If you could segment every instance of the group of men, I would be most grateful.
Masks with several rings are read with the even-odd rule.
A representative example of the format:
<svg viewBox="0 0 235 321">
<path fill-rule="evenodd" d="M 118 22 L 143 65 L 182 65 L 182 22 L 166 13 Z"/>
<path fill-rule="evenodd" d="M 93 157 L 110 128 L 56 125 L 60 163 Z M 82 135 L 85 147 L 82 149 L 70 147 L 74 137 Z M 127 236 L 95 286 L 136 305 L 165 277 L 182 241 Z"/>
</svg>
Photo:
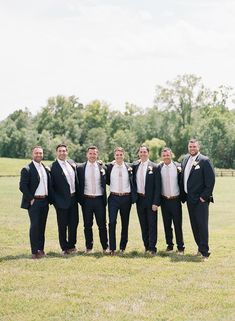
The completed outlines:
<svg viewBox="0 0 235 321">
<path fill-rule="evenodd" d="M 114 160 L 106 165 L 100 161 L 97 146 L 88 147 L 86 155 L 87 161 L 79 165 L 68 158 L 68 150 L 66 144 L 59 144 L 56 149 L 56 159 L 49 167 L 45 167 L 42 162 L 43 156 L 43 149 L 39 146 L 34 147 L 32 151 L 32 162 L 21 170 L 20 189 L 23 194 L 21 207 L 28 210 L 30 221 L 30 239 L 32 258 L 37 259 L 44 257 L 45 233 L 49 204 L 53 204 L 56 211 L 60 246 L 64 255 L 68 255 L 77 251 L 76 247 L 77 237 L 77 229 L 79 221 L 78 202 L 81 207 L 83 216 L 85 243 L 85 253 L 91 253 L 93 249 L 93 224 L 94 216 L 98 227 L 100 243 L 104 254 L 117 255 L 116 227 L 118 214 L 120 212 L 121 230 L 119 249 L 121 253 L 125 252 L 128 241 L 129 218 L 132 204 L 136 203 L 137 210 L 145 252 L 155 257 L 157 250 L 157 231 L 158 211 L 161 206 L 166 242 L 167 246 L 166 251 L 173 251 L 173 225 L 177 246 L 177 253 L 184 254 L 184 244 L 182 228 L 182 202 L 186 201 L 194 238 L 198 248 L 198 253 L 205 261 L 209 257 L 208 232 L 208 204 L 213 201 L 212 194 L 215 181 L 215 175 L 210 160 L 199 152 L 199 144 L 197 140 L 191 139 L 188 144 L 188 153 L 180 164 L 172 161 L 172 152 L 170 148 L 164 148 L 161 153 L 162 161 L 158 164 L 149 160 L 149 148 L 145 145 L 141 145 L 138 150 L 138 160 L 130 164 L 124 161 L 125 153 L 123 148 L 117 147 L 114 151 Z M 108 204 L 108 230 L 106 220 L 106 208 Z M 106 185 L 109 185 L 109 197 L 106 193 Z"/>
</svg>

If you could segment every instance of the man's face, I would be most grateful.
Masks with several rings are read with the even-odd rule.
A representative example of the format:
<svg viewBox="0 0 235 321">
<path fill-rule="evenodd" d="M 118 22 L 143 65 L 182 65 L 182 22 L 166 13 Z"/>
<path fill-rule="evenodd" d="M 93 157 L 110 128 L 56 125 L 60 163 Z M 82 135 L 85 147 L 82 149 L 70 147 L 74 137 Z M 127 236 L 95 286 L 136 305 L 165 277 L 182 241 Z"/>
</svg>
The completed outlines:
<svg viewBox="0 0 235 321">
<path fill-rule="evenodd" d="M 34 148 L 32 152 L 32 158 L 35 162 L 40 163 L 42 161 L 43 157 L 43 149 L 41 148 Z"/>
<path fill-rule="evenodd" d="M 198 142 L 194 142 L 194 143 L 189 142 L 188 147 L 188 151 L 191 156 L 195 156 L 199 151 L 199 146 Z"/>
<path fill-rule="evenodd" d="M 142 162 L 143 162 L 147 161 L 149 157 L 149 153 L 146 147 L 140 147 L 138 154 L 138 155 Z"/>
<path fill-rule="evenodd" d="M 124 160 L 124 152 L 120 151 L 116 151 L 114 154 L 115 161 L 118 163 L 122 163 Z"/>
<path fill-rule="evenodd" d="M 172 155 L 170 151 L 163 151 L 161 155 L 162 159 L 162 160 L 165 164 L 169 164 L 170 163 L 172 159 Z"/>
<path fill-rule="evenodd" d="M 56 152 L 57 158 L 62 161 L 65 161 L 67 157 L 68 153 L 66 147 L 62 146 L 63 147 L 59 147 Z"/>
<path fill-rule="evenodd" d="M 96 162 L 98 157 L 98 153 L 97 149 L 89 149 L 87 152 L 86 156 L 88 161 L 92 163 Z"/>
</svg>

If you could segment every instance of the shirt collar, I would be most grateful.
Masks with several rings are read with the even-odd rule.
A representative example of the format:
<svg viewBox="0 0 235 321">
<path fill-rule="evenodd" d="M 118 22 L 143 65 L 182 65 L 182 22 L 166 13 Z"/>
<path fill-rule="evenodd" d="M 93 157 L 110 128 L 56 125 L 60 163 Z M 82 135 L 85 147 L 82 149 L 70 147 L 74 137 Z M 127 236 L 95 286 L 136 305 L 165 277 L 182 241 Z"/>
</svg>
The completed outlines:
<svg viewBox="0 0 235 321">
<path fill-rule="evenodd" d="M 60 165 L 65 165 L 66 164 L 66 160 L 64 161 L 63 161 L 59 159 L 56 160 L 58 161 Z"/>
<path fill-rule="evenodd" d="M 173 162 L 171 161 L 167 166 L 164 162 L 164 165 L 162 166 L 167 167 L 169 168 L 172 167 Z"/>
<path fill-rule="evenodd" d="M 149 159 L 145 160 L 147 161 L 141 162 L 140 160 L 140 164 L 145 165 L 147 165 L 149 161 Z"/>
<path fill-rule="evenodd" d="M 41 163 L 35 162 L 33 159 L 33 163 L 37 169 L 38 168 L 42 166 L 42 164 Z"/>
<path fill-rule="evenodd" d="M 97 166 L 97 162 L 95 162 L 93 163 L 88 160 L 87 163 L 88 166 L 94 166 L 92 165 Z"/>
<path fill-rule="evenodd" d="M 192 156 L 189 157 L 194 161 L 195 161 L 198 156 L 199 156 L 200 152 L 199 151 L 196 155 Z"/>
</svg>

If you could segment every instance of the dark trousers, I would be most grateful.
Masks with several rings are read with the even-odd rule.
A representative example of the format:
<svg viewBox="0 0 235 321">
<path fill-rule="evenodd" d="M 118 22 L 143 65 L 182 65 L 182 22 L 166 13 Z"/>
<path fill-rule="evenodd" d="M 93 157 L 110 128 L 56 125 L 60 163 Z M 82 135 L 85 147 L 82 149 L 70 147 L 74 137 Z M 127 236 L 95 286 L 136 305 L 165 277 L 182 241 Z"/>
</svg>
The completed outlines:
<svg viewBox="0 0 235 321">
<path fill-rule="evenodd" d="M 86 246 L 87 249 L 92 249 L 93 247 L 93 233 L 92 229 L 93 223 L 93 218 L 95 215 L 96 222 L 98 226 L 100 242 L 104 250 L 108 248 L 107 230 L 106 223 L 106 210 L 103 199 L 103 196 L 99 196 L 95 198 L 86 198 L 84 199 L 84 203 L 82 207 L 84 226 L 84 231 Z"/>
<path fill-rule="evenodd" d="M 198 251 L 204 256 L 208 256 L 210 255 L 209 250 L 208 240 L 209 236 L 208 229 L 209 207 L 209 204 L 206 202 L 197 201 L 199 202 L 195 204 L 193 204 L 187 201 L 187 205 L 190 219 L 191 226 L 193 233 L 195 241 L 198 247 Z"/>
<path fill-rule="evenodd" d="M 151 251 L 156 252 L 157 250 L 156 246 L 157 242 L 157 212 L 152 211 L 152 209 L 145 198 L 143 197 L 142 197 L 138 199 L 136 204 L 137 208 L 137 212 L 140 224 L 142 236 L 142 238 L 145 248 L 146 251 Z"/>
<path fill-rule="evenodd" d="M 46 224 L 48 213 L 49 208 L 47 199 L 42 199 L 38 200 L 35 200 L 33 204 L 28 210 L 28 212 L 30 220 L 30 228 L 29 233 L 31 249 L 32 254 L 36 254 L 39 250 L 43 251 L 44 250 L 45 238 L 45 232 Z"/>
<path fill-rule="evenodd" d="M 59 240 L 60 246 L 63 251 L 71 249 L 75 247 L 77 240 L 77 228 L 79 220 L 78 211 L 78 205 L 75 197 L 72 197 L 70 207 L 66 209 L 58 208 L 56 208 L 57 218 L 58 228 Z"/>
<path fill-rule="evenodd" d="M 121 222 L 121 233 L 120 246 L 120 250 L 125 250 L 128 240 L 128 233 L 129 221 L 131 206 L 132 204 L 131 199 L 131 195 L 118 196 L 110 194 L 108 201 L 109 223 L 109 240 L 110 250 L 112 251 L 116 250 L 116 228 L 118 211 L 120 212 Z"/>
<path fill-rule="evenodd" d="M 165 199 L 162 199 L 161 204 L 161 208 L 163 220 L 165 235 L 166 242 L 168 246 L 173 248 L 174 245 L 173 240 L 173 233 L 172 224 L 173 222 L 175 232 L 175 236 L 178 250 L 184 250 L 184 245 L 182 227 L 182 208 L 181 201 L 178 199 L 173 199 L 169 200 Z"/>
</svg>

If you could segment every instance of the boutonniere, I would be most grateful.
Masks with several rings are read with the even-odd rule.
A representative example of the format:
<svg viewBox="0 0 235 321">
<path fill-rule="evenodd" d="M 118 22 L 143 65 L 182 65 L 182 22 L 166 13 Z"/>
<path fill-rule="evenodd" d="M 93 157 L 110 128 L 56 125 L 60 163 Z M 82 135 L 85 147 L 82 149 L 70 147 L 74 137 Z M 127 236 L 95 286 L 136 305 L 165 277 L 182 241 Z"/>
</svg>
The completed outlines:
<svg viewBox="0 0 235 321">
<path fill-rule="evenodd" d="M 194 161 L 192 165 L 194 167 L 196 167 L 197 166 L 199 162 L 198 161 Z"/>
<path fill-rule="evenodd" d="M 48 166 L 45 166 L 45 169 L 50 172 L 51 170 L 52 169 Z"/>
<path fill-rule="evenodd" d="M 132 167 L 128 166 L 127 171 L 128 169 L 128 172 L 132 173 L 133 169 Z"/>
<path fill-rule="evenodd" d="M 104 177 L 105 173 L 105 172 L 104 168 L 102 168 L 101 167 L 100 172 Z"/>
<path fill-rule="evenodd" d="M 148 168 L 149 174 L 153 174 L 153 166 L 149 165 Z"/>
<path fill-rule="evenodd" d="M 181 173 L 182 169 L 179 165 L 177 168 L 178 173 Z"/>
<path fill-rule="evenodd" d="M 103 165 L 103 161 L 101 160 L 97 160 L 97 163 L 101 165 Z"/>
</svg>

